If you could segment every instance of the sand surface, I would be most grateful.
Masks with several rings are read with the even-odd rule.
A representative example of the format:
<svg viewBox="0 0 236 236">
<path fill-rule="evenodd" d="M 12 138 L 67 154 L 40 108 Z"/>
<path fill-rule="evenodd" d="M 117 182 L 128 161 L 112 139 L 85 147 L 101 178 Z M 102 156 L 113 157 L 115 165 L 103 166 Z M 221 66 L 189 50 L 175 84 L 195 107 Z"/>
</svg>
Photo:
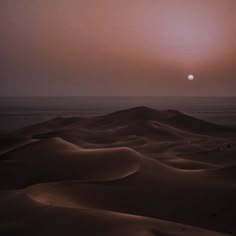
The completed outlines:
<svg viewBox="0 0 236 236">
<path fill-rule="evenodd" d="M 11 134 L 0 135 L 0 235 L 25 235 L 30 236 L 53 235 L 66 236 L 75 235 L 88 236 L 92 235 L 131 236 L 159 236 L 236 235 L 236 131 L 229 128 L 209 123 L 186 115 L 174 110 L 160 111 L 144 107 L 138 107 L 98 117 L 82 118 L 59 118 L 16 131 Z"/>
</svg>

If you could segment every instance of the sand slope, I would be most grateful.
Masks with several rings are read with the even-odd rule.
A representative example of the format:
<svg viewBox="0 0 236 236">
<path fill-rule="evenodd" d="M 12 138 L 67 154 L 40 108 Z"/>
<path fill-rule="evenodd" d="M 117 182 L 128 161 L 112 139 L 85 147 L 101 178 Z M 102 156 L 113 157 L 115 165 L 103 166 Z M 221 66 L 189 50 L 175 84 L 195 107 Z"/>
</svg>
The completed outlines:
<svg viewBox="0 0 236 236">
<path fill-rule="evenodd" d="M 235 170 L 236 162 L 236 132 L 231 129 L 202 121 L 173 110 L 159 111 L 144 107 L 139 107 L 98 117 L 82 118 L 59 118 L 20 130 L 10 135 L 1 137 L 0 176 L 0 235 L 136 235 L 140 236 L 157 235 L 220 235 L 224 233 L 232 234 L 236 232 L 236 174 Z"/>
</svg>

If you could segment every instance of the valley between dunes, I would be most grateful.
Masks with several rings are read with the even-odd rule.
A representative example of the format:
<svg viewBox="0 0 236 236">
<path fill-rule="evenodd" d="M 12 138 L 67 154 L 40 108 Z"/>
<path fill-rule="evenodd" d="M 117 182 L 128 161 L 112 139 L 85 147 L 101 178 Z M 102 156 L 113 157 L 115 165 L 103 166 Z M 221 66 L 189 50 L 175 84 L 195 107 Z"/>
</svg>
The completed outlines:
<svg viewBox="0 0 236 236">
<path fill-rule="evenodd" d="M 159 111 L 146 107 L 136 107 L 131 109 L 115 112 L 107 115 L 95 117 L 88 117 L 58 118 L 19 130 L 13 133 L 0 136 L 0 235 L 27 236 L 51 235 L 66 236 L 88 236 L 92 235 L 117 236 L 198 236 L 236 235 L 236 130 L 200 120 L 174 110 Z"/>
</svg>

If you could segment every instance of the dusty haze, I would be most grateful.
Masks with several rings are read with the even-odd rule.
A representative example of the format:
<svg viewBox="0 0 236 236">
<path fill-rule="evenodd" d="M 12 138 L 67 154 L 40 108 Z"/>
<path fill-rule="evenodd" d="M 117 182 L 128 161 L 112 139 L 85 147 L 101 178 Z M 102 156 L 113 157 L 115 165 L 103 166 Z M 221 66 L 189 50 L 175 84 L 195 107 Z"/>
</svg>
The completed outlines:
<svg viewBox="0 0 236 236">
<path fill-rule="evenodd" d="M 122 0 L 118 1 L 108 0 L 86 0 L 75 1 L 51 0 L 47 1 L 33 0 L 1 0 L 0 5 L 0 48 L 1 58 L 0 95 L 139 95 L 181 95 L 204 96 L 236 96 L 236 66 L 236 30 L 235 21 L 236 2 L 232 0 L 173 0 Z M 194 74 L 196 79 L 191 82 L 186 80 L 187 74 Z"/>
</svg>

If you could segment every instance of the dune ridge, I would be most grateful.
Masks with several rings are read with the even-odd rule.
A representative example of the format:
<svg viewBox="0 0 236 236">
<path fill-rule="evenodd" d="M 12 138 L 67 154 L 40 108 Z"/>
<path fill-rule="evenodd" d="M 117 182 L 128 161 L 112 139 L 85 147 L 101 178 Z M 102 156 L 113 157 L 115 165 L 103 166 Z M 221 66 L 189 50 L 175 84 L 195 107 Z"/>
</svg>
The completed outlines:
<svg viewBox="0 0 236 236">
<path fill-rule="evenodd" d="M 1 222 L 0 235 L 138 235 L 142 236 L 151 235 L 222 235 L 229 234 L 233 235 L 236 231 L 236 190 L 235 175 L 236 134 L 235 130 L 196 119 L 174 110 L 160 111 L 145 107 L 138 107 L 116 112 L 103 116 L 84 118 L 59 118 L 16 131 L 9 136 L 1 137 L 0 158 L 0 218 Z"/>
</svg>

